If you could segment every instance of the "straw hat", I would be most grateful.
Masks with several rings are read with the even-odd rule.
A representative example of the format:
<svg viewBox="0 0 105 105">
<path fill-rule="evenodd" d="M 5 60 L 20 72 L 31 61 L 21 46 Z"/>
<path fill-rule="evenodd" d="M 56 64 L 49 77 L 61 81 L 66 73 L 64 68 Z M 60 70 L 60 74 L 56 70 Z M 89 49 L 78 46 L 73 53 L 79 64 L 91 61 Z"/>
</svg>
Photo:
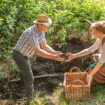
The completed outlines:
<svg viewBox="0 0 105 105">
<path fill-rule="evenodd" d="M 38 18 L 33 22 L 37 24 L 42 24 L 48 26 L 50 26 L 52 24 L 52 20 L 46 15 L 44 14 L 40 14 L 36 17 Z"/>
</svg>

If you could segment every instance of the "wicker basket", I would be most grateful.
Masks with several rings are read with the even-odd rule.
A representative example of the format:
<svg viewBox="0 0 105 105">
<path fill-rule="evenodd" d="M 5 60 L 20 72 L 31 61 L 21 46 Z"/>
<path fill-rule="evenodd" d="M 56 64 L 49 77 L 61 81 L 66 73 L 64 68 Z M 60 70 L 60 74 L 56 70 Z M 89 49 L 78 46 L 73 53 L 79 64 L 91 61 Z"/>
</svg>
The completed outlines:
<svg viewBox="0 0 105 105">
<path fill-rule="evenodd" d="M 88 85 L 88 81 L 86 80 L 87 76 L 87 72 L 81 72 L 79 68 L 78 67 L 74 67 L 70 69 L 70 72 L 66 73 L 65 72 L 64 81 L 64 86 L 66 97 L 66 98 L 70 98 L 76 100 L 83 100 L 89 98 L 90 98 L 90 86 Z M 72 72 L 74 69 L 78 71 L 79 72 Z"/>
</svg>

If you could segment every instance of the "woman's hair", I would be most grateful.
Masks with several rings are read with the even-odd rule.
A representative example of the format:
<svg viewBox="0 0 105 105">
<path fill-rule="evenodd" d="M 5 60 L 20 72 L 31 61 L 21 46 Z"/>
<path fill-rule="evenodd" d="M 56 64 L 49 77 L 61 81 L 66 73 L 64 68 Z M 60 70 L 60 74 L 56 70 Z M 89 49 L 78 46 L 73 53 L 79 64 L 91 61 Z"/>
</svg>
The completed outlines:
<svg viewBox="0 0 105 105">
<path fill-rule="evenodd" d="M 97 22 L 92 24 L 92 28 L 94 28 L 98 31 L 103 33 L 104 35 L 105 33 L 105 21 L 99 21 L 101 22 Z"/>
</svg>

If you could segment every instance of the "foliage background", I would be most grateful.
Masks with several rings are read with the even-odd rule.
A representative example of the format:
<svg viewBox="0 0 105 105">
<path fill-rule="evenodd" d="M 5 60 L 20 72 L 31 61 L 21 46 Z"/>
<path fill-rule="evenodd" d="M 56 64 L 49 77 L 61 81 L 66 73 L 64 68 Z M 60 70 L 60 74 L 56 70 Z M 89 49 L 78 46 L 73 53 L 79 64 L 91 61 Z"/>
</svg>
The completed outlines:
<svg viewBox="0 0 105 105">
<path fill-rule="evenodd" d="M 87 19 L 93 22 L 99 21 L 105 19 L 105 0 L 0 0 L 0 79 L 2 78 L 6 78 L 8 77 L 9 79 L 18 78 L 19 74 L 18 70 L 16 66 L 10 57 L 11 57 L 12 49 L 15 45 L 20 36 L 24 30 L 33 25 L 33 22 L 36 18 L 38 14 L 43 13 L 47 14 L 51 19 L 52 19 L 53 23 L 50 28 L 46 34 L 48 44 L 52 46 L 56 46 L 61 47 L 62 45 L 67 43 L 66 39 L 70 40 L 73 37 L 78 37 L 82 40 L 87 41 L 86 38 L 88 25 L 87 24 L 87 23 L 83 21 Z M 70 101 L 70 104 L 75 105 L 90 105 L 91 102 L 91 105 L 98 105 L 102 104 L 103 105 L 105 102 L 105 94 L 104 96 L 105 90 L 105 86 L 100 87 L 99 85 L 99 87 L 95 87 L 91 90 L 95 93 L 94 96 L 96 97 L 91 99 L 93 100 L 79 102 L 79 104 L 76 100 L 75 102 Z M 57 89 L 59 90 L 56 90 L 53 96 L 55 103 L 61 104 L 64 105 L 68 105 L 65 97 L 63 93 L 62 95 L 63 90 Z M 44 105 L 46 104 L 50 104 L 49 99 L 36 97 L 35 101 L 40 104 L 40 103 Z M 1 83 L 5 84 L 3 83 L 5 82 L 9 82 L 6 80 Z M 0 102 L 6 101 L 4 100 L 0 100 Z M 7 100 L 10 101 L 10 100 L 11 99 Z"/>
<path fill-rule="evenodd" d="M 47 33 L 46 34 L 48 44 L 53 45 L 51 46 L 56 45 L 60 47 L 64 44 L 66 44 L 66 40 L 67 38 L 69 39 L 72 37 L 77 37 L 86 39 L 87 29 L 88 25 L 84 22 L 82 22 L 86 19 L 87 19 L 93 22 L 97 21 L 104 20 L 105 16 L 105 0 L 0 0 L 0 59 L 9 59 L 12 52 L 12 49 L 15 45 L 18 39 L 24 30 L 34 24 L 33 23 L 33 22 L 36 18 L 38 14 L 43 13 L 47 14 L 53 21 L 53 23 L 51 27 Z"/>
</svg>

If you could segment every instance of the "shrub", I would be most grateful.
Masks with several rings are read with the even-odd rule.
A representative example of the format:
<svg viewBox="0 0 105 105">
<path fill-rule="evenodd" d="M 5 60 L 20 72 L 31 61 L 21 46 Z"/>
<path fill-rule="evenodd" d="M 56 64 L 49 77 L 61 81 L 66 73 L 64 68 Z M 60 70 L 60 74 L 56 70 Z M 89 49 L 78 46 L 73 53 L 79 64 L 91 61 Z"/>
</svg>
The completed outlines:
<svg viewBox="0 0 105 105">
<path fill-rule="evenodd" d="M 24 30 L 34 24 L 33 23 L 33 22 L 38 14 L 43 13 L 47 14 L 53 21 L 53 23 L 51 27 L 47 33 L 46 34 L 48 44 L 53 45 L 61 46 L 66 43 L 66 40 L 65 39 L 69 37 L 84 37 L 85 39 L 88 25 L 82 21 L 86 19 L 87 19 L 93 22 L 103 20 L 105 17 L 105 1 L 101 0 L 100 1 L 98 0 L 1 0 L 0 5 L 0 49 L 0 58 L 5 58 L 9 59 L 11 52 L 12 54 L 12 49 L 16 43 L 18 39 Z"/>
</svg>

